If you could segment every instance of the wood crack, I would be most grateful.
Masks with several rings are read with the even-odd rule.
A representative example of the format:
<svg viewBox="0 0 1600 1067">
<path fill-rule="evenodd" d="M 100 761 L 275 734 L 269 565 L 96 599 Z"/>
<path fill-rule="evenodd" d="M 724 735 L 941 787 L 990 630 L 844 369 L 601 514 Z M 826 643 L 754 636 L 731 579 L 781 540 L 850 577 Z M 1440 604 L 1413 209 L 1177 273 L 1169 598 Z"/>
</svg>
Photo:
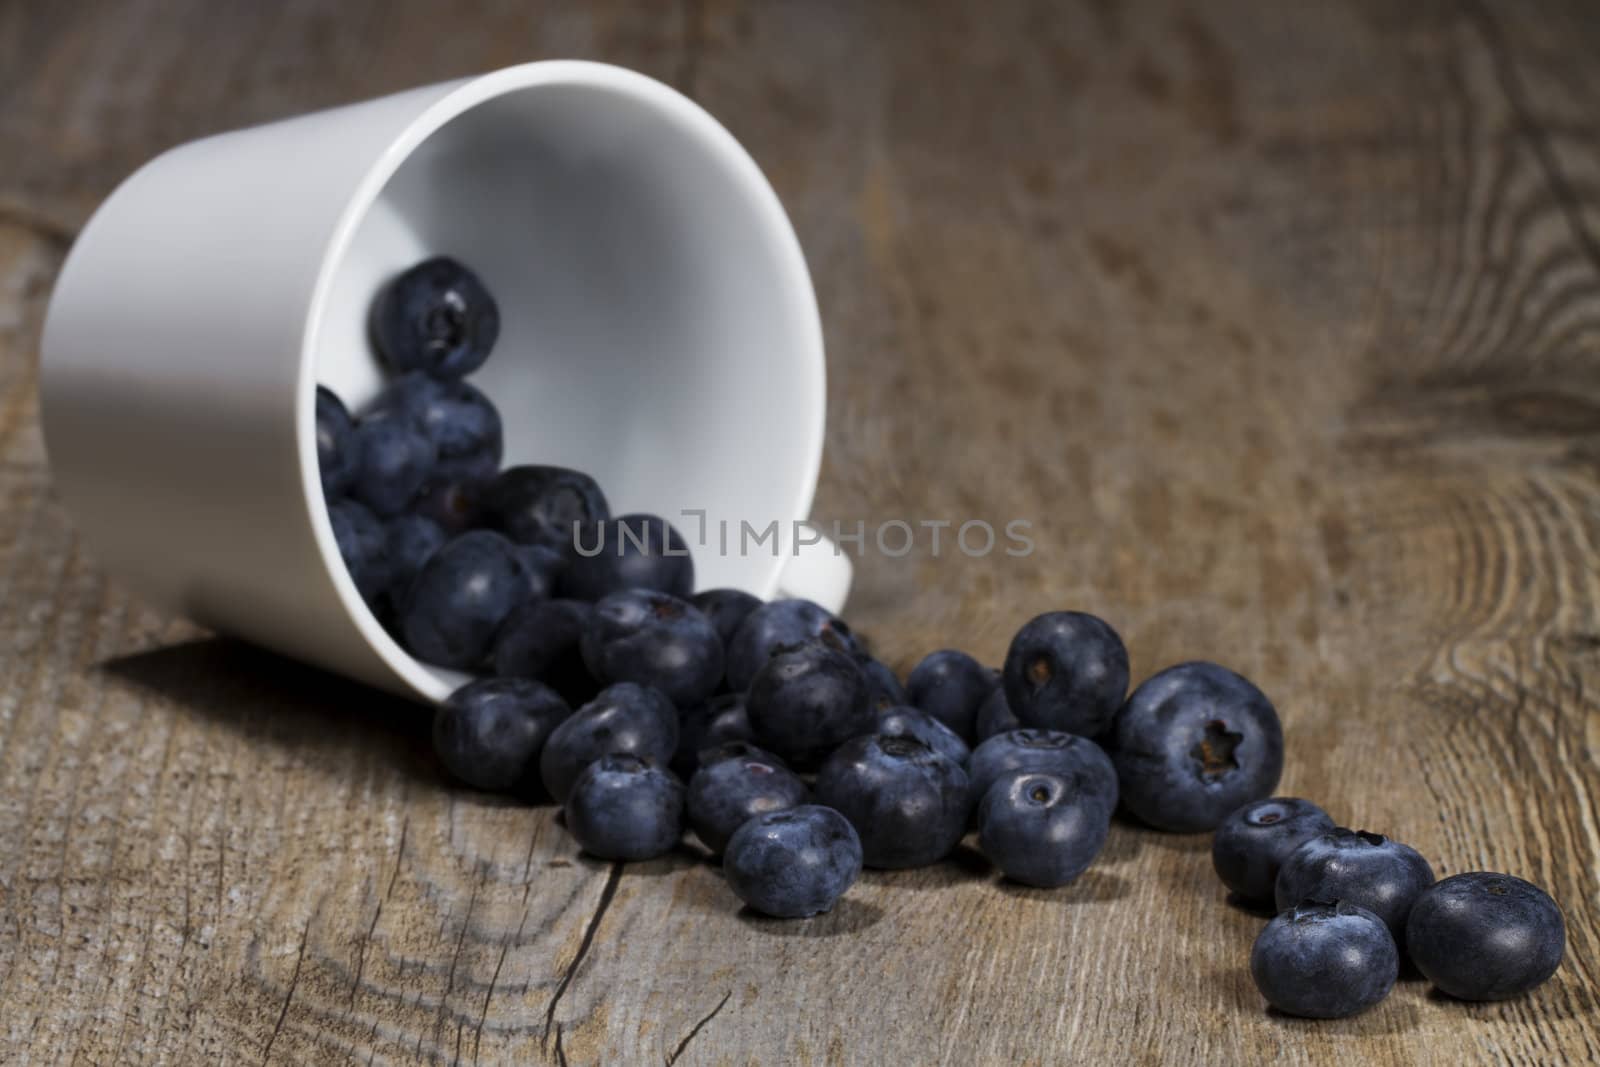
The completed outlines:
<svg viewBox="0 0 1600 1067">
<path fill-rule="evenodd" d="M 402 828 L 397 848 L 395 863 L 383 897 L 377 902 L 373 916 L 365 937 L 360 944 L 357 963 L 350 990 L 349 1004 L 353 1008 L 363 975 L 366 955 L 374 936 L 383 911 L 383 905 L 391 898 L 405 853 L 409 822 L 409 813 L 402 818 Z"/>
<path fill-rule="evenodd" d="M 528 852 L 524 862 L 523 880 L 522 913 L 516 932 L 511 940 L 502 940 L 496 964 L 487 988 L 474 1034 L 473 1055 L 475 1064 L 479 1058 L 482 1034 L 486 1021 L 488 1008 L 498 983 L 512 941 L 520 944 L 526 926 L 533 883 L 531 876 L 533 858 L 542 822 L 536 824 L 530 839 Z"/>
<path fill-rule="evenodd" d="M 561 1024 L 557 1023 L 555 1027 L 554 1054 L 559 1067 L 569 1067 L 563 1044 L 563 1030 Z"/>
<path fill-rule="evenodd" d="M 731 997 L 731 988 L 711 1011 L 699 1020 L 684 1036 L 670 1054 L 666 1056 L 665 1061 L 666 1067 L 672 1067 L 682 1055 L 689 1044 L 701 1031 L 705 1026 L 721 1012 Z"/>
<path fill-rule="evenodd" d="M 284 1026 L 289 1008 L 297 988 L 306 949 L 309 938 L 310 919 L 303 930 L 290 983 L 273 1030 L 264 1048 L 261 1062 L 264 1066 L 269 1062 L 271 1050 Z"/>
<path fill-rule="evenodd" d="M 435 1024 L 436 1030 L 442 1037 L 443 1029 L 448 1023 L 447 1009 L 449 998 L 454 990 L 460 955 L 470 931 L 472 918 L 480 890 L 488 876 L 488 864 L 480 864 L 478 879 L 474 883 L 450 965 L 444 994 L 440 1001 Z M 459 1021 L 458 1026 L 455 1057 L 452 1061 L 452 1067 L 460 1061 L 461 1028 Z"/>
<path fill-rule="evenodd" d="M 613 900 L 620 881 L 623 865 L 619 862 L 613 862 L 595 909 L 573 960 L 566 968 L 546 1010 L 545 1033 L 549 1035 L 554 1024 L 554 1017 L 559 1003 L 591 947 L 600 923 Z M 559 1031 L 557 1031 L 558 1045 L 559 1049 Z"/>
</svg>

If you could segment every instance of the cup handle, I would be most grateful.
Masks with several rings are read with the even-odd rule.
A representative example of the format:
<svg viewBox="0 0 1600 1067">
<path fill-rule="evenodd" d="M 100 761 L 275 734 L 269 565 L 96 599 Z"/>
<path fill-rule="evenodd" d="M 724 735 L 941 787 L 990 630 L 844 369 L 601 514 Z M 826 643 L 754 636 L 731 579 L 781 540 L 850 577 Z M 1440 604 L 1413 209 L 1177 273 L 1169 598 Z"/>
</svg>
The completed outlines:
<svg viewBox="0 0 1600 1067">
<path fill-rule="evenodd" d="M 799 523 L 795 529 L 806 534 L 804 539 L 797 538 L 784 558 L 775 598 L 808 598 L 833 613 L 841 611 L 849 593 L 853 574 L 853 565 L 850 558 L 813 523 Z"/>
</svg>

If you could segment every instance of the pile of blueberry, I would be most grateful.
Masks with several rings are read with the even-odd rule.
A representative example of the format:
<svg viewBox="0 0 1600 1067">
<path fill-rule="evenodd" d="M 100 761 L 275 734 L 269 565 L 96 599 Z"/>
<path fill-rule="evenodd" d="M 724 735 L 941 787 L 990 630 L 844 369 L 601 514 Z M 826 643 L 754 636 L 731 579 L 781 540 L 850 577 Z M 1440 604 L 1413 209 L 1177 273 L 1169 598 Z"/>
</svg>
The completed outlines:
<svg viewBox="0 0 1600 1067">
<path fill-rule="evenodd" d="M 1519 878 L 1492 872 L 1463 873 L 1437 881 L 1428 861 L 1412 848 L 1378 834 L 1339 828 L 1319 806 L 1300 798 L 1276 797 L 1244 805 L 1221 822 L 1212 841 L 1215 871 L 1240 904 L 1277 911 L 1256 940 L 1250 958 L 1251 973 L 1263 997 L 1281 1012 L 1313 1018 L 1343 1017 L 1369 1008 L 1388 996 L 1405 957 L 1442 992 L 1465 1001 L 1501 1000 L 1528 992 L 1553 975 L 1564 953 L 1565 934 L 1562 914 L 1548 893 Z"/>
<path fill-rule="evenodd" d="M 731 588 L 694 593 L 694 565 L 682 536 L 659 516 L 612 516 L 602 488 L 582 472 L 544 465 L 501 468 L 502 424 L 491 403 L 463 378 L 485 362 L 498 333 L 498 311 L 484 285 L 458 262 L 436 257 L 396 277 L 374 303 L 371 336 L 393 378 L 357 420 L 326 388 L 318 391 L 317 432 L 322 478 L 335 536 L 356 588 L 389 631 L 420 660 L 484 675 L 456 690 L 436 712 L 432 731 L 438 760 L 462 784 L 561 804 L 566 827 L 586 853 L 616 862 L 651 859 L 679 847 L 686 827 L 721 863 L 729 888 L 754 911 L 784 919 L 828 912 L 866 867 L 897 869 L 938 863 L 973 829 L 983 852 L 1008 879 L 1035 887 L 1066 886 L 1100 854 L 1116 809 L 1162 831 L 1216 831 L 1216 870 L 1241 900 L 1285 908 L 1258 939 L 1251 968 L 1269 1003 L 1313 1017 L 1349 1014 L 1383 998 L 1397 975 L 1400 943 L 1438 987 L 1459 997 L 1513 996 L 1550 976 L 1563 952 L 1561 914 L 1541 890 L 1507 875 L 1461 875 L 1438 883 L 1416 852 L 1374 835 L 1340 830 L 1309 802 L 1270 797 L 1284 766 L 1283 734 L 1275 708 L 1252 682 L 1214 663 L 1188 662 L 1160 671 L 1129 692 L 1129 658 L 1119 634 L 1096 616 L 1066 610 L 1037 616 L 1017 631 L 999 671 L 956 649 L 932 652 L 902 682 L 841 619 L 806 599 L 766 602 Z"/>
<path fill-rule="evenodd" d="M 488 360 L 499 333 L 498 306 L 477 275 L 453 259 L 436 256 L 402 273 L 384 288 L 372 308 L 369 333 L 392 377 L 357 419 L 333 391 L 319 386 L 316 398 L 316 432 L 321 480 L 335 539 L 352 580 L 378 619 L 415 657 L 443 667 L 515 676 L 540 674 L 588 628 L 592 604 L 613 591 L 644 587 L 687 597 L 694 573 L 681 536 L 662 519 L 647 515 L 612 517 L 598 484 L 582 472 L 552 466 L 517 466 L 502 470 L 503 432 L 501 416 L 483 393 L 464 379 Z M 584 676 L 560 680 L 563 696 L 586 696 Z M 574 531 L 580 529 L 589 555 L 575 552 Z M 705 675 L 721 673 L 719 661 L 702 665 Z"/>
</svg>

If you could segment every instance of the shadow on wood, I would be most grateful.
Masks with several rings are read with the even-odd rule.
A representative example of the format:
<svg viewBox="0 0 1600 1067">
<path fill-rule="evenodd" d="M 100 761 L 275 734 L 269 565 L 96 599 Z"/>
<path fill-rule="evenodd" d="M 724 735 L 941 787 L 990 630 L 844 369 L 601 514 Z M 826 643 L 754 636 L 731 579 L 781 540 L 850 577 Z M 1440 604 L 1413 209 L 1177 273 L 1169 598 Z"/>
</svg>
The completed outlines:
<svg viewBox="0 0 1600 1067">
<path fill-rule="evenodd" d="M 1121 829 L 1126 842 L 1119 843 L 1119 847 L 1135 850 L 1148 846 L 1172 852 L 1183 853 L 1210 852 L 1213 836 L 1209 833 L 1178 834 L 1154 829 L 1120 811 L 1113 819 L 1113 838 L 1119 837 L 1115 830 Z"/>
<path fill-rule="evenodd" d="M 1462 1001 L 1430 985 L 1423 995 L 1428 1003 L 1466 1011 L 1475 1020 L 1494 1018 L 1516 1019 L 1534 1008 L 1542 1015 L 1565 1019 L 1573 1019 L 1594 1016 L 1600 1008 L 1600 1000 L 1585 986 L 1564 971 L 1575 966 L 1569 952 L 1555 975 L 1545 984 L 1523 996 L 1500 1001 L 1478 1002 Z"/>
<path fill-rule="evenodd" d="M 704 864 L 720 871 L 720 864 L 711 862 L 704 851 L 694 847 L 681 840 L 672 850 L 651 860 L 625 863 L 625 872 L 630 877 L 666 877 Z M 589 859 L 587 854 L 580 854 Z"/>
<path fill-rule="evenodd" d="M 1270 904 L 1253 902 L 1242 897 L 1238 893 L 1228 892 L 1225 898 L 1226 905 L 1236 911 L 1251 917 L 1268 921 L 1276 915 L 1277 909 Z"/>
<path fill-rule="evenodd" d="M 260 649 L 225 638 L 204 638 L 105 660 L 98 669 L 110 677 L 166 701 L 178 709 L 215 721 L 252 739 L 290 749 L 331 755 L 382 752 L 402 776 L 431 785 L 444 785 L 443 775 L 432 758 L 429 735 L 431 717 L 424 707 Z"/>
<path fill-rule="evenodd" d="M 1025 885 L 1003 878 L 997 882 L 997 888 L 1012 896 L 1069 906 L 1088 903 L 1098 903 L 1119 900 L 1129 895 L 1130 887 L 1127 879 L 1092 868 L 1066 886 L 1055 888 L 1041 888 Z"/>
<path fill-rule="evenodd" d="M 858 933 L 872 926 L 883 918 L 883 910 L 876 906 L 847 895 L 838 901 L 830 912 L 807 919 L 777 919 L 766 916 L 746 906 L 739 910 L 737 917 L 745 926 L 760 933 L 783 937 L 827 938 Z"/>
<path fill-rule="evenodd" d="M 987 859 L 975 848 L 967 844 L 959 844 L 945 859 L 931 865 L 906 869 L 880 869 L 870 868 L 864 871 L 861 879 L 864 883 L 894 887 L 899 890 L 923 891 L 947 889 L 989 878 L 994 870 Z"/>
<path fill-rule="evenodd" d="M 1115 864 L 1136 859 L 1140 849 L 1140 839 L 1146 831 L 1141 827 L 1135 827 L 1119 818 L 1113 820 L 1105 846 L 1095 861 L 1097 865 Z"/>
<path fill-rule="evenodd" d="M 1265 1008 L 1264 1013 L 1279 1029 L 1292 1032 L 1314 1032 L 1320 1036 L 1335 1037 L 1344 1034 L 1400 1034 L 1416 1028 L 1419 1015 L 1415 1004 L 1392 995 L 1383 1002 L 1358 1015 L 1337 1019 L 1308 1019 L 1286 1014 L 1274 1008 Z"/>
</svg>

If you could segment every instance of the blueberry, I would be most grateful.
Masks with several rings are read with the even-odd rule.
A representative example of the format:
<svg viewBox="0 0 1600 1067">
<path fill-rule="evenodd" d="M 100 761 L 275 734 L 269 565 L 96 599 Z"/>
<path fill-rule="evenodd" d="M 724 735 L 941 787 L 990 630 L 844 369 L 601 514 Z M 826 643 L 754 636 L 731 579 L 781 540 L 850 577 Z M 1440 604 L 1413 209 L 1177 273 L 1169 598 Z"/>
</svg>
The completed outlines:
<svg viewBox="0 0 1600 1067">
<path fill-rule="evenodd" d="M 517 553 L 528 575 L 529 595 L 534 599 L 546 599 L 554 596 L 567 565 L 567 558 L 559 552 L 541 545 L 515 545 Z"/>
<path fill-rule="evenodd" d="M 980 743 L 999 734 L 1020 728 L 1022 724 L 1011 710 L 1003 685 L 994 689 L 980 707 L 975 724 L 976 741 Z"/>
<path fill-rule="evenodd" d="M 418 372 L 391 381 L 372 403 L 368 415 L 380 412 L 405 414 L 417 419 L 436 446 L 437 456 L 432 475 L 435 481 L 478 485 L 496 476 L 503 453 L 503 426 L 497 410 L 483 393 L 465 381 L 438 381 Z"/>
<path fill-rule="evenodd" d="M 440 379 L 460 378 L 479 368 L 487 359 L 500 331 L 498 307 L 479 277 L 456 260 L 446 256 L 436 256 L 411 267 L 387 284 L 374 304 L 370 323 L 374 342 L 390 368 L 396 372 L 421 371 Z"/>
<path fill-rule="evenodd" d="M 1470 872 L 1447 877 L 1427 889 L 1415 900 L 1406 927 L 1406 947 L 1417 968 L 1444 993 L 1461 1000 L 1486 1001 L 1506 999 L 1529 992 L 1553 975 L 1565 952 L 1565 927 L 1561 911 L 1549 894 L 1531 883 L 1509 875 L 1487 872 Z"/>
<path fill-rule="evenodd" d="M 604 860 L 646 861 L 669 852 L 679 841 L 682 835 L 685 788 L 670 771 L 636 755 L 615 752 L 591 762 L 577 777 L 564 804 L 566 826 L 583 851 Z"/>
<path fill-rule="evenodd" d="M 632 754 L 664 766 L 675 751 L 678 730 L 677 711 L 665 695 L 635 683 L 622 682 L 603 689 L 591 702 L 581 707 L 555 729 L 546 742 L 540 755 L 540 775 L 547 792 L 559 802 L 564 802 L 574 782 L 585 767 L 602 756 L 614 753 Z"/>
<path fill-rule="evenodd" d="M 431 474 L 436 460 L 436 446 L 417 420 L 405 414 L 380 411 L 363 416 L 355 425 L 354 441 L 359 471 L 350 493 L 379 517 L 392 517 L 406 510 Z"/>
<path fill-rule="evenodd" d="M 606 498 L 593 478 L 576 470 L 554 466 L 525 465 L 512 467 L 501 472 L 488 484 L 483 497 L 484 521 L 519 543 L 543 545 L 571 556 L 578 539 L 588 546 L 597 540 L 595 530 L 611 516 Z"/>
<path fill-rule="evenodd" d="M 680 719 L 680 737 L 677 751 L 672 760 L 672 767 L 681 777 L 689 778 L 700 765 L 701 752 L 733 741 L 753 741 L 753 734 L 746 711 L 744 694 L 719 694 L 684 711 Z"/>
<path fill-rule="evenodd" d="M 1177 832 L 1213 830 L 1225 817 L 1246 802 L 1271 795 L 1281 775 L 1284 757 L 1282 732 L 1277 713 L 1265 696 L 1250 681 L 1214 663 L 1192 662 L 1168 668 L 1140 684 L 1114 719 L 1108 747 L 1117 769 L 1123 804 L 1130 812 L 1154 828 Z M 1023 714 L 1008 686 L 1008 698 L 1021 719 Z"/>
<path fill-rule="evenodd" d="M 875 721 L 872 732 L 883 735 L 914 737 L 964 768 L 970 755 L 970 750 L 964 741 L 942 721 L 914 707 L 908 705 L 874 709 Z"/>
<path fill-rule="evenodd" d="M 853 827 L 839 812 L 821 806 L 804 805 L 750 818 L 733 833 L 724 852 L 723 869 L 733 892 L 754 911 L 777 918 L 805 918 L 829 911 L 860 875 L 863 864 L 862 846 Z"/>
<path fill-rule="evenodd" d="M 1413 903 L 1435 879 L 1429 863 L 1412 848 L 1375 833 L 1337 828 L 1305 841 L 1282 861 L 1275 885 L 1276 906 L 1281 910 L 1305 900 L 1342 900 L 1369 910 L 1386 923 L 1397 944 L 1404 944 L 1405 925 Z"/>
<path fill-rule="evenodd" d="M 596 531 L 579 536 L 563 586 L 565 596 L 596 601 L 611 593 L 628 589 L 653 589 L 686 600 L 691 594 L 694 582 L 694 567 L 682 535 L 663 518 L 635 513 L 600 524 Z"/>
<path fill-rule="evenodd" d="M 386 525 L 386 537 L 392 572 L 391 589 L 400 600 L 412 580 L 427 561 L 446 541 L 446 534 L 436 523 L 420 515 L 404 514 L 389 520 Z"/>
<path fill-rule="evenodd" d="M 856 644 L 847 626 L 825 609 L 811 601 L 797 598 L 772 601 L 757 608 L 740 624 L 727 648 L 727 681 L 733 691 L 747 690 L 774 650 L 782 646 L 793 645 L 811 638 L 827 637 L 845 650 L 855 652 Z"/>
<path fill-rule="evenodd" d="M 720 683 L 723 671 L 723 649 L 712 622 L 687 602 L 660 592 L 634 588 L 610 594 L 596 603 L 593 618 L 581 644 L 583 655 L 591 674 L 604 683 L 631 681 L 658 689 L 680 706 L 689 707 L 709 697 Z"/>
<path fill-rule="evenodd" d="M 1096 738 L 1106 731 L 1128 691 L 1130 659 L 1118 633 L 1098 617 L 1080 612 L 1062 611 L 1039 615 L 1023 626 L 1011 641 L 1003 669 L 1004 683 L 1010 707 L 1023 724 Z"/>
<path fill-rule="evenodd" d="M 1260 906 L 1273 905 L 1277 875 L 1283 861 L 1304 842 L 1335 828 L 1334 822 L 1320 807 L 1304 799 L 1292 797 L 1275 797 L 1246 804 L 1229 815 L 1217 828 L 1212 847 L 1213 866 L 1224 885 L 1245 903 Z"/>
<path fill-rule="evenodd" d="M 1054 775 L 1031 772 L 1012 772 L 997 780 L 983 796 L 978 809 L 979 844 L 983 852 L 1007 878 L 1026 885 L 1047 888 L 1067 885 L 1084 872 L 1103 848 L 1109 832 L 1110 811 L 1099 800 L 1076 789 L 1070 781 Z"/>
<path fill-rule="evenodd" d="M 929 653 L 913 668 L 906 682 L 906 694 L 911 704 L 943 722 L 964 739 L 974 737 L 977 711 L 999 682 L 996 673 L 965 653 L 951 648 Z"/>
<path fill-rule="evenodd" d="M 885 664 L 870 655 L 858 652 L 856 656 L 858 664 L 867 676 L 871 692 L 869 702 L 874 708 L 883 709 L 908 706 L 911 702 L 906 691 L 893 671 Z"/>
<path fill-rule="evenodd" d="M 870 690 L 867 679 L 851 654 L 832 647 L 817 639 L 780 649 L 768 659 L 751 686 L 746 701 L 747 714 L 757 743 L 803 771 L 815 768 L 828 753 L 847 740 L 872 729 L 874 718 L 869 703 Z"/>
<path fill-rule="evenodd" d="M 456 480 L 441 480 L 436 477 L 422 487 L 411 503 L 410 509 L 413 513 L 427 518 L 439 525 L 449 536 L 455 536 L 478 525 L 483 488 L 480 483 Z"/>
<path fill-rule="evenodd" d="M 393 579 L 393 566 L 390 558 L 387 532 L 382 522 L 361 504 L 351 500 L 339 500 L 329 505 L 328 513 L 336 543 L 345 566 L 362 597 L 370 604 L 376 601 L 387 589 Z"/>
<path fill-rule="evenodd" d="M 861 840 L 865 865 L 882 868 L 909 868 L 937 862 L 953 850 L 965 831 L 970 800 L 968 777 L 959 765 L 913 737 L 867 735 L 856 737 L 837 748 L 820 767 L 814 788 L 819 802 L 843 814 L 855 828 Z"/>
<path fill-rule="evenodd" d="M 981 800 L 998 780 L 1013 773 L 1022 772 L 1051 775 L 1062 779 L 1077 792 L 1092 798 L 1103 807 L 1108 817 L 1118 802 L 1117 775 L 1110 759 L 1096 743 L 1080 736 L 1054 731 L 1025 728 L 996 735 L 974 748 L 967 767 L 974 797 Z"/>
<path fill-rule="evenodd" d="M 496 533 L 480 530 L 468 532 L 446 543 L 431 556 L 407 588 L 400 607 L 400 623 L 405 644 L 414 655 L 436 665 L 465 670 L 477 669 L 484 661 L 500 624 L 528 598 L 528 576 L 514 545 Z"/>
<path fill-rule="evenodd" d="M 492 669 L 497 676 L 533 678 L 547 683 L 572 705 L 577 706 L 591 699 L 601 688 L 589 673 L 581 655 L 581 640 L 592 619 L 593 606 L 585 602 L 555 599 L 530 601 L 517 609 L 503 622 L 495 636 L 491 656 Z"/>
<path fill-rule="evenodd" d="M 792 808 L 807 801 L 809 792 L 804 783 L 786 767 L 779 758 L 745 742 L 734 741 L 706 751 L 688 787 L 687 806 L 690 825 L 702 842 L 714 853 L 721 853 L 732 835 L 745 821 L 760 814 Z"/>
<path fill-rule="evenodd" d="M 551 688 L 529 679 L 479 679 L 455 690 L 436 711 L 433 722 L 433 747 L 440 761 L 451 775 L 468 785 L 484 790 L 506 790 L 523 782 L 530 773 L 541 748 L 553 729 L 570 714 L 570 709 Z"/>
<path fill-rule="evenodd" d="M 1388 995 L 1398 977 L 1399 955 L 1394 941 L 1382 919 L 1365 908 L 1343 900 L 1334 902 L 1306 901 L 1279 914 L 1264 927 L 1251 949 L 1250 968 L 1255 984 L 1271 1006 L 1290 1015 L 1312 1018 L 1337 1018 L 1351 1015 L 1376 1005 Z"/>
<path fill-rule="evenodd" d="M 760 599 L 744 591 L 730 588 L 715 588 L 696 593 L 690 601 L 711 620 L 724 644 L 728 643 L 739 626 L 749 614 L 763 603 Z"/>
<path fill-rule="evenodd" d="M 353 438 L 354 427 L 347 409 L 338 396 L 325 387 L 319 386 L 316 391 L 315 425 L 319 470 L 324 496 L 330 502 L 346 494 L 354 484 L 359 466 Z"/>
</svg>

